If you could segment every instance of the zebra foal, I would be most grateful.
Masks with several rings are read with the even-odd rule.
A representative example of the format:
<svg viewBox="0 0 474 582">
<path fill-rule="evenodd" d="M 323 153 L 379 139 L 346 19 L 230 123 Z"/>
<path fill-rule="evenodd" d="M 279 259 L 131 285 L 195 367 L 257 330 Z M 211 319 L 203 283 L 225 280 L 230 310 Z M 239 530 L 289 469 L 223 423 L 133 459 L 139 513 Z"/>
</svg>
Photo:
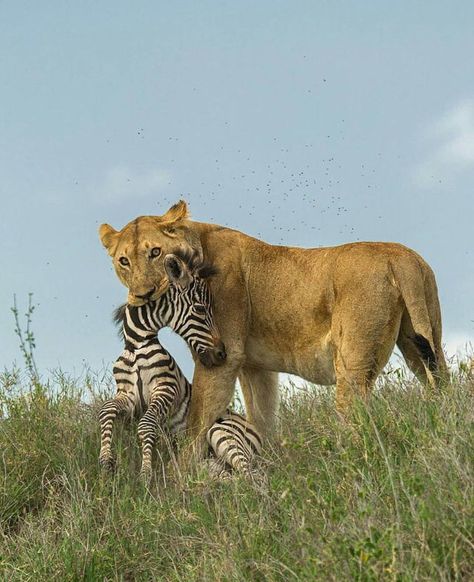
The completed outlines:
<svg viewBox="0 0 474 582">
<path fill-rule="evenodd" d="M 147 480 L 151 478 L 153 448 L 156 444 L 158 428 L 162 427 L 172 436 L 186 429 L 192 387 L 169 352 L 160 343 L 156 333 L 162 328 L 167 326 L 180 334 L 204 365 L 218 364 L 226 359 L 225 349 L 213 320 L 212 299 L 206 279 L 214 273 L 212 268 L 204 264 L 194 255 L 177 252 L 164 258 L 165 267 L 170 283 L 168 291 L 157 300 L 138 307 L 126 305 L 116 310 L 115 321 L 121 323 L 125 349 L 114 364 L 113 372 L 117 387 L 117 392 L 114 398 L 104 403 L 99 413 L 101 435 L 100 464 L 106 469 L 113 469 L 115 461 L 111 446 L 113 427 L 116 418 L 119 414 L 141 417 L 138 426 L 138 434 L 142 450 L 141 475 Z M 262 447 L 261 438 L 255 428 L 243 416 L 228 410 L 208 431 L 207 438 L 211 458 L 210 469 L 215 475 L 224 476 L 235 470 L 245 475 L 255 474 L 252 465 L 253 456 L 260 453 Z"/>
</svg>

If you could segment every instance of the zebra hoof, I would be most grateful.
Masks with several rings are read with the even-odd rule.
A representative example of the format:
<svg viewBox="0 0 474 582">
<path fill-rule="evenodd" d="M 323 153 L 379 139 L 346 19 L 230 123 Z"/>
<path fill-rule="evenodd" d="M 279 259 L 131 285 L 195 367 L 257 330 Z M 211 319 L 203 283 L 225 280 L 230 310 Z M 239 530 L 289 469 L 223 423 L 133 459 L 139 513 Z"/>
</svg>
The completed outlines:
<svg viewBox="0 0 474 582">
<path fill-rule="evenodd" d="M 251 469 L 249 473 L 246 477 L 256 488 L 262 492 L 269 492 L 269 483 L 268 476 L 265 472 L 255 469 Z"/>
<path fill-rule="evenodd" d="M 152 478 L 152 471 L 151 467 L 148 466 L 142 467 L 139 475 L 140 479 L 144 485 L 150 485 Z"/>
<path fill-rule="evenodd" d="M 232 473 L 228 469 L 223 461 L 213 458 L 207 458 L 203 463 L 203 468 L 208 472 L 209 478 L 213 481 L 227 481 L 232 480 Z"/>
<path fill-rule="evenodd" d="M 99 457 L 99 464 L 103 471 L 111 474 L 115 472 L 116 466 L 116 462 L 114 458 L 115 457 L 109 456 Z"/>
</svg>

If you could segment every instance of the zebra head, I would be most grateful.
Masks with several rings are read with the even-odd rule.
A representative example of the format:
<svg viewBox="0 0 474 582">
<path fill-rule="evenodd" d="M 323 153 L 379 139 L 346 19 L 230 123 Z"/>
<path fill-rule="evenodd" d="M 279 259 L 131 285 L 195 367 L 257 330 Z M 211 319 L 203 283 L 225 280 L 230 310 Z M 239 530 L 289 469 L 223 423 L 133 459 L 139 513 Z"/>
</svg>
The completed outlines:
<svg viewBox="0 0 474 582">
<path fill-rule="evenodd" d="M 120 325 L 126 349 L 130 352 L 147 348 L 157 343 L 156 333 L 164 327 L 170 327 L 184 339 L 203 364 L 208 367 L 224 364 L 226 357 L 226 351 L 213 317 L 211 292 L 208 286 L 208 278 L 217 272 L 214 268 L 203 263 L 197 256 L 177 251 L 164 257 L 164 263 L 170 285 L 168 289 L 157 301 L 149 301 L 140 306 L 124 304 L 114 312 L 114 321 Z"/>
<path fill-rule="evenodd" d="M 164 297 L 167 309 L 161 312 L 163 324 L 171 328 L 183 338 L 198 357 L 202 364 L 209 367 L 223 364 L 226 358 L 226 351 L 214 320 L 212 306 L 212 297 L 207 280 L 217 272 L 213 267 L 203 262 L 196 253 L 191 254 L 179 251 L 166 255 L 164 259 L 165 269 L 171 285 Z"/>
</svg>

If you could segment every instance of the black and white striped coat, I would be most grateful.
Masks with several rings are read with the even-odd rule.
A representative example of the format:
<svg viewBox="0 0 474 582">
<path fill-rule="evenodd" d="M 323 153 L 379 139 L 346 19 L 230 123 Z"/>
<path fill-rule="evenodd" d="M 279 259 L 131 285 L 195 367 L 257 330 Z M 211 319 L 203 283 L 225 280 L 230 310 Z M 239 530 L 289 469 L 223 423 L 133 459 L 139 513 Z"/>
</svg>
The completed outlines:
<svg viewBox="0 0 474 582">
<path fill-rule="evenodd" d="M 100 411 L 101 439 L 100 463 L 106 468 L 113 468 L 114 460 L 111 445 L 113 425 L 118 414 L 140 417 L 138 432 L 142 448 L 142 475 L 148 479 L 151 474 L 152 452 L 156 442 L 158 428 L 162 429 L 173 435 L 185 430 L 186 426 L 192 387 L 169 352 L 160 343 L 156 333 L 162 328 L 168 326 L 181 335 L 196 354 L 204 358 L 210 351 L 215 351 L 217 331 L 213 320 L 211 298 L 205 275 L 211 271 L 196 264 L 195 259 L 184 255 L 172 255 L 165 258 L 165 265 L 171 283 L 167 292 L 157 301 L 138 307 L 128 305 L 118 308 L 115 319 L 122 324 L 125 348 L 114 365 L 113 371 L 118 390 L 114 398 L 104 403 Z M 249 476 L 252 472 L 252 458 L 261 452 L 261 438 L 254 427 L 240 414 L 229 411 L 214 423 L 207 433 L 210 455 L 214 460 L 210 465 L 214 473 L 222 475 L 234 470 Z"/>
</svg>

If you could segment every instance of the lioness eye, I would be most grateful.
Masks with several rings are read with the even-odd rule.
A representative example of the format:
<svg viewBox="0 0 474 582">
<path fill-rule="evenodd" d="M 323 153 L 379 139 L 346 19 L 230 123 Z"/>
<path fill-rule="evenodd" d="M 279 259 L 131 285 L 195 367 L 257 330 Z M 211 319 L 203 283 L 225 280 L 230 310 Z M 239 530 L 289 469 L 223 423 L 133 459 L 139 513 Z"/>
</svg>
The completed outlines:
<svg viewBox="0 0 474 582">
<path fill-rule="evenodd" d="M 128 259 L 125 257 L 120 257 L 119 259 L 119 263 L 124 266 L 126 266 L 130 264 Z"/>
<path fill-rule="evenodd" d="M 152 248 L 150 253 L 151 257 L 157 257 L 161 255 L 161 248 L 157 247 L 153 247 L 155 248 Z"/>
</svg>

